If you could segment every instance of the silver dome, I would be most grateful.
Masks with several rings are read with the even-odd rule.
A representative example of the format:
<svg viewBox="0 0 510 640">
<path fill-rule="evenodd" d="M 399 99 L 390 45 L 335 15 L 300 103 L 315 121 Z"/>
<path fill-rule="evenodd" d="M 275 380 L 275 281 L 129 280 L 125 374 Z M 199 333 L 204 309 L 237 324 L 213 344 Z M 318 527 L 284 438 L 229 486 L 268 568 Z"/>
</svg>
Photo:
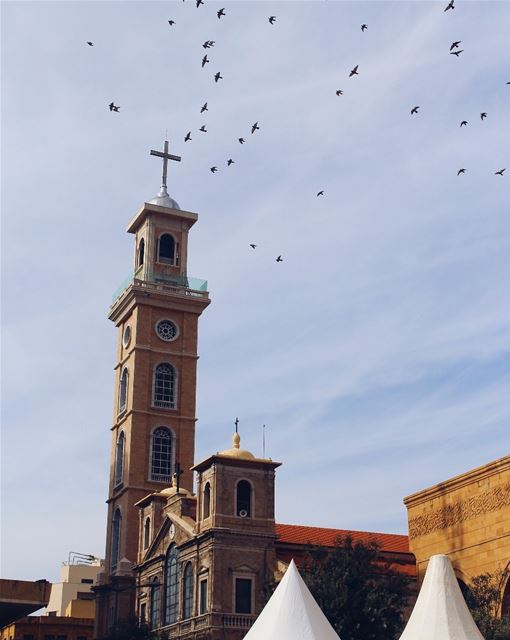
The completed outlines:
<svg viewBox="0 0 510 640">
<path fill-rule="evenodd" d="M 180 210 L 178 203 L 172 198 L 168 194 L 166 186 L 162 186 L 157 196 L 150 200 L 149 203 L 164 207 Z"/>
</svg>

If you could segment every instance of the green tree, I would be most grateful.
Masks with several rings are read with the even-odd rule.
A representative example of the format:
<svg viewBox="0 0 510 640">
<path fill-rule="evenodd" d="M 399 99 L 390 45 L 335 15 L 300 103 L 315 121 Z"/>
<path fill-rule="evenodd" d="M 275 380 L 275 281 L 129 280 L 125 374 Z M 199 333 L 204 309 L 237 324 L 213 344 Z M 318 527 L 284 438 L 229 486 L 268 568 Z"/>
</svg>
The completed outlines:
<svg viewBox="0 0 510 640">
<path fill-rule="evenodd" d="M 404 626 L 404 614 L 410 594 L 410 578 L 391 569 L 388 564 L 381 560 L 379 548 L 376 542 L 365 543 L 353 540 L 351 536 L 347 536 L 339 539 L 333 549 L 318 547 L 310 550 L 303 566 L 303 577 L 314 597 L 329 621 L 342 640 L 397 640 Z"/>
<path fill-rule="evenodd" d="M 486 640 L 510 640 L 510 616 L 499 617 L 502 601 L 503 588 L 509 578 L 509 570 L 492 573 L 484 573 L 473 578 L 470 585 L 463 591 L 466 602 L 479 629 Z"/>
</svg>

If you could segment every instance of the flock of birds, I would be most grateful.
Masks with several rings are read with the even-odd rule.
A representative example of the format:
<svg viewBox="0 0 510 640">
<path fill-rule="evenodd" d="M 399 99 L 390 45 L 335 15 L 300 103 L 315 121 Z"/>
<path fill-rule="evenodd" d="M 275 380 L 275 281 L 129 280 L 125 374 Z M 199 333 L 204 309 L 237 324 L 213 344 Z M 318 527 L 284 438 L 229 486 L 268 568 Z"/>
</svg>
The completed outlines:
<svg viewBox="0 0 510 640">
<path fill-rule="evenodd" d="M 211 49 L 215 46 L 216 42 L 212 40 L 206 40 L 202 45 L 206 52 L 201 61 L 202 70 L 210 61 L 207 50 Z M 457 40 L 451 43 L 449 51 L 450 55 L 454 55 L 458 58 L 465 50 L 460 48 L 462 41 Z M 355 65 L 348 74 L 348 79 L 359 75 L 359 65 Z M 120 106 L 115 104 L 113 100 L 108 106 L 110 111 L 116 113 L 120 113 Z M 444 12 L 450 11 L 455 9 L 455 0 L 449 0 Z M 216 13 L 218 19 L 220 20 L 227 15 L 225 8 L 220 8 Z M 410 112 L 412 116 L 417 116 L 421 107 L 420 104 L 412 107 Z M 215 84 L 224 78 L 218 70 L 213 76 Z M 183 137 L 185 143 L 192 141 L 192 131 L 190 130 Z M 250 126 L 252 135 L 261 128 L 257 122 Z M 269 24 L 274 25 L 277 20 L 277 16 L 271 15 L 268 19 Z M 502 168 L 495 171 L 494 174 L 502 177 L 507 168 Z M 208 102 L 205 102 L 200 109 L 200 115 L 208 110 Z M 463 167 L 457 170 L 457 176 L 464 175 L 468 170 Z M 197 131 L 201 133 L 207 133 L 207 127 L 204 123 Z M 213 165 L 209 169 L 211 173 L 216 174 L 219 169 L 217 165 Z M 340 96 L 344 95 L 344 89 L 335 89 L 336 96 Z M 487 118 L 487 112 L 480 112 L 480 120 L 483 121 Z M 325 190 L 321 189 L 316 193 L 316 197 L 325 196 Z M 225 166 L 230 167 L 234 162 L 233 158 L 228 158 Z M 204 0 L 194 0 L 197 8 L 204 4 Z M 468 121 L 464 119 L 460 122 L 460 128 L 468 126 Z M 172 19 L 168 19 L 168 23 L 170 27 L 176 26 L 176 21 Z M 368 25 L 364 23 L 360 27 L 363 33 L 368 30 Z M 239 144 L 243 145 L 247 140 L 243 137 L 238 137 Z M 284 258 L 280 255 L 276 258 L 276 262 L 282 262 Z M 94 46 L 93 41 L 87 41 L 87 45 Z M 257 245 L 252 243 L 250 247 L 255 250 Z M 510 86 L 510 81 L 505 83 Z"/>
</svg>

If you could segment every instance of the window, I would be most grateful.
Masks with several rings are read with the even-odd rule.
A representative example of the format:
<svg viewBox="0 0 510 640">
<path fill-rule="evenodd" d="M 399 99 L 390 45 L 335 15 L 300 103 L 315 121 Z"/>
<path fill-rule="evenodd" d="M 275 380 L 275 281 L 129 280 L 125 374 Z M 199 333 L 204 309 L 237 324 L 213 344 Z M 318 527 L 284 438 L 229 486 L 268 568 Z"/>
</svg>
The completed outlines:
<svg viewBox="0 0 510 640">
<path fill-rule="evenodd" d="M 155 577 L 151 584 L 151 628 L 154 629 L 160 626 L 160 584 L 158 579 Z"/>
<path fill-rule="evenodd" d="M 175 545 L 172 545 L 169 549 L 166 556 L 165 563 L 165 624 L 172 624 L 177 621 L 178 599 L 178 558 Z"/>
<path fill-rule="evenodd" d="M 162 363 L 156 366 L 154 374 L 153 403 L 155 407 L 168 408 L 175 408 L 175 370 L 173 366 L 168 363 Z"/>
<path fill-rule="evenodd" d="M 124 448 L 125 442 L 125 436 L 122 430 L 117 441 L 116 450 L 115 473 L 114 483 L 116 487 L 117 486 L 122 483 L 123 477 Z"/>
<path fill-rule="evenodd" d="M 144 532 L 143 549 L 147 549 L 149 545 L 150 539 L 150 518 L 148 517 L 145 521 L 144 528 Z"/>
<path fill-rule="evenodd" d="M 208 583 L 207 579 L 202 579 L 199 584 L 199 614 L 202 615 L 207 613 L 208 607 L 208 598 L 207 600 L 208 588 L 207 590 Z"/>
<path fill-rule="evenodd" d="M 93 584 L 94 580 L 92 579 L 86 578 L 82 578 L 81 581 L 82 584 Z"/>
<path fill-rule="evenodd" d="M 164 234 L 160 236 L 159 240 L 158 261 L 168 263 L 172 265 L 177 265 L 176 254 L 176 244 L 174 239 L 172 235 L 168 234 Z"/>
<path fill-rule="evenodd" d="M 125 367 L 121 376 L 119 394 L 119 414 L 125 411 L 127 403 L 128 383 L 128 371 Z"/>
<path fill-rule="evenodd" d="M 183 618 L 187 619 L 191 617 L 193 612 L 193 583 L 192 566 L 190 562 L 188 562 L 185 567 L 184 571 L 183 580 Z"/>
<path fill-rule="evenodd" d="M 142 603 L 140 606 L 140 623 L 143 625 L 147 624 L 146 623 L 146 603 Z"/>
<path fill-rule="evenodd" d="M 236 514 L 241 517 L 251 517 L 251 486 L 249 482 L 245 480 L 240 480 L 237 485 L 236 510 Z"/>
<path fill-rule="evenodd" d="M 114 514 L 112 526 L 111 554 L 110 565 L 112 572 L 116 569 L 119 560 L 120 544 L 121 527 L 122 519 L 121 514 L 119 509 L 117 509 Z"/>
<path fill-rule="evenodd" d="M 246 614 L 250 614 L 252 611 L 252 578 L 235 578 L 235 613 Z"/>
<path fill-rule="evenodd" d="M 143 238 L 142 238 L 138 246 L 137 265 L 137 267 L 141 267 L 144 263 L 144 257 L 145 243 Z"/>
<path fill-rule="evenodd" d="M 209 482 L 207 482 L 204 489 L 203 498 L 204 501 L 203 506 L 203 517 L 204 519 L 209 517 L 210 515 L 210 509 L 211 491 L 211 487 Z"/>
<path fill-rule="evenodd" d="M 171 478 L 172 458 L 172 434 L 169 428 L 163 427 L 159 427 L 152 432 L 151 453 L 151 461 L 150 478 L 152 481 L 165 482 L 169 482 Z"/>
</svg>

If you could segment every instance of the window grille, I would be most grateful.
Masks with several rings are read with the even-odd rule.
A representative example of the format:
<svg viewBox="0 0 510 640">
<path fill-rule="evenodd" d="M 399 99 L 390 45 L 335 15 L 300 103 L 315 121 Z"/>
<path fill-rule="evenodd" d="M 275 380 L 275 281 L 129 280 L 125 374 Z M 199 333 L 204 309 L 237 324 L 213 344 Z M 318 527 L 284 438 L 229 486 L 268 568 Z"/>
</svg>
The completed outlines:
<svg viewBox="0 0 510 640">
<path fill-rule="evenodd" d="M 154 381 L 153 403 L 155 407 L 168 408 L 175 408 L 175 370 L 173 366 L 167 363 L 162 363 L 155 368 Z"/>
<path fill-rule="evenodd" d="M 178 601 L 178 563 L 177 554 L 175 546 L 171 546 L 167 554 L 165 564 L 165 624 L 172 624 L 177 621 Z"/>
<path fill-rule="evenodd" d="M 154 629 L 160 627 L 160 586 L 159 581 L 156 577 L 152 582 L 151 589 L 151 628 Z"/>
<path fill-rule="evenodd" d="M 189 562 L 184 569 L 183 584 L 183 619 L 187 619 L 191 617 L 193 612 L 193 585 L 192 566 Z"/>
<path fill-rule="evenodd" d="M 163 427 L 156 428 L 152 435 L 151 468 L 150 479 L 154 481 L 163 482 L 169 482 L 171 478 L 172 456 L 172 435 L 170 429 Z"/>
</svg>

